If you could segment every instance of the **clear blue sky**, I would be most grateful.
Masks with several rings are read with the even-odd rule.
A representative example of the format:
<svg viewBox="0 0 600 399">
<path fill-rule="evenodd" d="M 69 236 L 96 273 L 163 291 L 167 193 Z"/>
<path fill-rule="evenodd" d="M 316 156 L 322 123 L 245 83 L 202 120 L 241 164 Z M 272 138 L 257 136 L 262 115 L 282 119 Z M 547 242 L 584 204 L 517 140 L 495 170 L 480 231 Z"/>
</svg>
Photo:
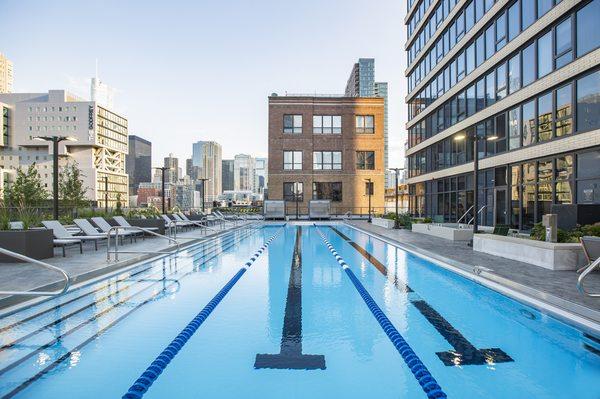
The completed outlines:
<svg viewBox="0 0 600 399">
<path fill-rule="evenodd" d="M 115 108 L 129 118 L 129 132 L 151 140 L 153 144 L 153 163 L 158 165 L 169 152 L 183 159 L 191 155 L 191 143 L 200 140 L 214 140 L 222 144 L 224 159 L 242 152 L 260 156 L 267 155 L 267 96 L 271 93 L 299 92 L 342 93 L 353 63 L 360 57 L 376 58 L 376 80 L 389 82 L 390 166 L 402 166 L 405 135 L 406 107 L 403 100 L 406 95 L 404 37 L 405 2 L 400 0 L 320 0 L 122 1 L 60 1 L 0 0 L 3 17 L 0 26 L 0 51 L 14 62 L 15 92 L 37 92 L 63 88 L 89 98 L 89 79 L 95 74 L 95 60 L 99 59 L 100 79 L 117 89 Z"/>
</svg>

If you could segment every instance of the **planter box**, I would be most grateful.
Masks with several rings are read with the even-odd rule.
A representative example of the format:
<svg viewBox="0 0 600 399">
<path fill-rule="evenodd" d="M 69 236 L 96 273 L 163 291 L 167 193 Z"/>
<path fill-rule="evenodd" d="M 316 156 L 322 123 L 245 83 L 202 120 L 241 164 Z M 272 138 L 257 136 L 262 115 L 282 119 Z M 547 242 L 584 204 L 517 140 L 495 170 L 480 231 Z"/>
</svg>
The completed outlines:
<svg viewBox="0 0 600 399">
<path fill-rule="evenodd" d="M 372 218 L 372 224 L 378 226 L 383 227 L 389 229 L 393 229 L 394 227 L 394 220 L 382 218 Z"/>
<path fill-rule="evenodd" d="M 46 259 L 54 256 L 53 243 L 53 235 L 52 230 L 42 229 L 36 229 L 34 230 L 22 230 L 0 231 L 0 247 L 4 248 L 17 253 L 36 259 Z M 15 258 L 0 254 L 0 262 L 14 263 L 22 261 Z"/>
<path fill-rule="evenodd" d="M 444 225 L 428 223 L 412 223 L 412 231 L 419 233 L 433 236 L 453 241 L 470 241 L 473 236 L 472 228 L 459 228 L 455 225 Z"/>
<path fill-rule="evenodd" d="M 577 243 L 553 243 L 514 237 L 509 237 L 481 234 L 476 234 L 474 238 L 473 245 L 474 250 L 538 266 L 552 270 L 575 270 L 586 264 L 585 256 L 581 245 Z"/>
<path fill-rule="evenodd" d="M 142 228 L 155 227 L 159 229 L 155 232 L 164 236 L 165 232 L 165 222 L 161 219 L 126 219 L 132 226 L 137 226 Z M 134 231 L 136 230 L 131 230 Z"/>
</svg>

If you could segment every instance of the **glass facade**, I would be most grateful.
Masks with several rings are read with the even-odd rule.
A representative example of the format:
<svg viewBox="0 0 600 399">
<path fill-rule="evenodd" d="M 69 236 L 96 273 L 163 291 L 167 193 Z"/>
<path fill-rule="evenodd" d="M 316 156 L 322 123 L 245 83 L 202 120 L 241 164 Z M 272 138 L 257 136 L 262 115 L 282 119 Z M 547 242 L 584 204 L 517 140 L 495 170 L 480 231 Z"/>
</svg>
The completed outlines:
<svg viewBox="0 0 600 399">
<path fill-rule="evenodd" d="M 588 55 L 600 47 L 600 30 L 593 26 L 600 13 L 600 0 L 585 0 L 569 6 L 559 0 L 513 0 L 493 8 L 493 15 L 487 16 L 496 2 L 483 0 L 470 0 L 449 14 L 450 22 L 439 31 L 435 13 L 415 26 L 413 32 L 409 26 L 408 113 L 409 122 L 407 167 L 411 213 L 448 222 L 467 222 L 474 214 L 464 215 L 473 204 L 476 194 L 479 207 L 483 207 L 478 221 L 483 225 L 504 224 L 527 231 L 545 215 L 565 205 L 600 205 L 600 149 L 596 135 L 600 133 L 600 61 Z M 500 55 L 498 53 L 548 13 L 556 14 L 542 26 L 538 22 L 532 36 Z M 458 167 L 472 162 L 477 156 L 481 161 L 475 188 L 473 173 L 454 172 Z M 532 92 L 531 84 L 551 76 L 552 81 Z M 555 71 L 562 68 L 572 77 L 557 75 Z M 565 10 L 556 16 L 559 4 Z M 574 62 L 586 56 L 585 64 Z M 510 99 L 520 94 L 518 102 Z M 486 15 L 486 23 L 478 23 Z M 522 95 L 528 86 L 527 98 Z"/>
</svg>

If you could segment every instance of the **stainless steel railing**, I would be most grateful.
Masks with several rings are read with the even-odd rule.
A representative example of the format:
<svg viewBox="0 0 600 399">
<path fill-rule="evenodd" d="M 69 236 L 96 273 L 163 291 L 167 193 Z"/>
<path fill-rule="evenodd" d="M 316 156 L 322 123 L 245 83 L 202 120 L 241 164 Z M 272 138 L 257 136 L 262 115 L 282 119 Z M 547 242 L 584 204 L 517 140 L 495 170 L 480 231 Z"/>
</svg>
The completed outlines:
<svg viewBox="0 0 600 399">
<path fill-rule="evenodd" d="M 591 293 L 586 290 L 583 284 L 583 282 L 587 275 L 592 272 L 596 268 L 600 268 L 600 258 L 598 258 L 587 267 L 586 267 L 578 278 L 577 285 L 577 289 L 583 294 L 590 297 L 600 297 L 600 293 Z"/>
<path fill-rule="evenodd" d="M 472 206 L 458 219 L 457 224 L 460 224 L 461 220 L 467 216 L 472 209 L 473 209 L 474 205 L 470 205 Z"/>
<path fill-rule="evenodd" d="M 12 251 L 0 247 L 0 253 L 12 257 L 34 264 L 59 273 L 64 277 L 65 283 L 62 289 L 57 291 L 0 291 L 0 295 L 21 295 L 44 296 L 59 296 L 66 292 L 69 288 L 71 283 L 71 279 L 63 269 Z"/>
<path fill-rule="evenodd" d="M 483 205 L 477 212 L 478 217 L 482 211 L 487 207 L 487 205 Z M 467 226 L 470 226 L 473 221 L 474 221 L 475 217 L 474 216 L 468 221 Z"/>
<path fill-rule="evenodd" d="M 111 253 L 114 254 L 114 262 L 118 261 L 118 257 L 119 253 L 131 253 L 154 254 L 173 254 L 180 250 L 180 245 L 176 238 L 176 227 L 175 230 L 175 238 L 160 234 L 144 228 L 136 226 L 127 227 L 117 226 L 112 226 L 107 233 L 107 262 L 111 262 Z M 119 238 L 120 230 L 132 230 L 141 231 L 155 236 L 164 238 L 175 244 L 177 248 L 173 251 L 150 251 L 146 250 L 142 251 L 127 251 L 119 250 Z M 111 237 L 114 237 L 115 241 L 114 250 L 111 250 Z"/>
</svg>

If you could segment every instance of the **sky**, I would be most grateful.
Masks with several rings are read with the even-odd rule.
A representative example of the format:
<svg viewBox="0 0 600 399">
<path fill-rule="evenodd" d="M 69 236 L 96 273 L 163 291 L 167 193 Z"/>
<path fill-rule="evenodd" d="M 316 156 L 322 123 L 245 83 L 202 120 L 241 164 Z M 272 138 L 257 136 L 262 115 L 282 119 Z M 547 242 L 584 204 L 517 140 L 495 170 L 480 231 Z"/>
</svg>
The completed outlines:
<svg viewBox="0 0 600 399">
<path fill-rule="evenodd" d="M 272 93 L 342 93 L 353 64 L 360 58 L 375 58 L 375 79 L 389 82 L 389 167 L 403 167 L 403 150 L 406 137 L 406 106 L 404 101 L 407 91 L 405 77 L 404 26 L 405 2 L 401 0 L 307 0 L 133 1 L 66 1 L 0 0 L 3 17 L 0 26 L 0 49 L 14 64 L 14 92 L 45 92 L 50 89 L 65 89 L 87 99 L 97 59 L 100 79 L 115 89 L 115 110 L 128 118 L 130 133 L 150 140 L 153 145 L 153 165 L 159 166 L 170 152 L 182 160 L 191 157 L 192 143 L 201 140 L 214 140 L 222 145 L 224 160 L 238 153 L 267 156 L 268 96 Z"/>
</svg>

